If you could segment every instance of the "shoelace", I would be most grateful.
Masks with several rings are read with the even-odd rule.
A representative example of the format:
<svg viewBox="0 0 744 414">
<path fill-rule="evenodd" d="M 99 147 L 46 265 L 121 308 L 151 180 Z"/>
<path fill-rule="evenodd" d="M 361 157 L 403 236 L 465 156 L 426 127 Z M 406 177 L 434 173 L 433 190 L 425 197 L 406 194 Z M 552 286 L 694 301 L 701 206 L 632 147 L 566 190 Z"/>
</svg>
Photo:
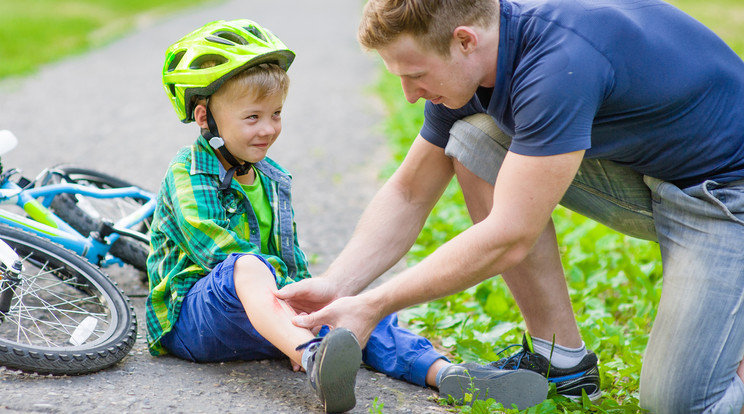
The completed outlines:
<svg viewBox="0 0 744 414">
<path fill-rule="evenodd" d="M 314 344 L 321 342 L 323 338 L 321 337 L 316 337 L 296 347 L 296 350 L 299 351 L 309 347 Z"/>
<path fill-rule="evenodd" d="M 508 346 L 497 353 L 497 356 L 502 354 L 508 350 L 514 347 L 522 347 L 521 351 L 507 358 L 500 360 L 494 362 L 489 364 L 499 369 L 519 369 L 522 363 L 522 360 L 526 358 L 526 361 L 529 361 L 530 355 L 528 351 L 524 349 L 522 345 L 518 344 L 514 344 Z M 504 362 L 499 365 L 496 365 L 502 361 Z"/>
</svg>

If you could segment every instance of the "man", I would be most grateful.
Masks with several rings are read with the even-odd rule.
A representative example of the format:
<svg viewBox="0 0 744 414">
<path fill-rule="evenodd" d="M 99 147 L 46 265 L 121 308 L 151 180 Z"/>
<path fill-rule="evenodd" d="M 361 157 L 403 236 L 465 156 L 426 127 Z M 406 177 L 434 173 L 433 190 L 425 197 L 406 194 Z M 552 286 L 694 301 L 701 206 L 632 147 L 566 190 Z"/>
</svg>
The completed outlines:
<svg viewBox="0 0 744 414">
<path fill-rule="evenodd" d="M 641 373 L 641 405 L 653 412 L 732 412 L 744 405 L 744 314 L 740 308 L 744 292 L 744 76 L 744 62 L 713 33 L 677 9 L 658 0 L 470 0 L 466 1 L 372 0 L 366 6 L 358 34 L 362 45 L 379 53 L 390 72 L 400 77 L 407 100 L 427 99 L 424 126 L 398 170 L 372 200 L 349 243 L 322 278 L 289 286 L 278 293 L 298 309 L 317 312 L 294 319 L 299 326 L 331 325 L 349 327 L 363 342 L 379 319 L 393 311 L 460 291 L 500 273 L 519 304 L 533 343 L 526 339 L 520 366 L 545 373 L 550 342 L 556 336 L 551 375 L 561 393 L 576 397 L 567 377 L 598 399 L 596 357 L 584 347 L 573 316 L 549 214 L 559 203 L 630 235 L 660 242 L 665 284 Z M 373 289 L 358 293 L 408 251 L 431 209 L 454 173 L 460 182 L 474 226 L 448 242 L 422 262 Z"/>
</svg>

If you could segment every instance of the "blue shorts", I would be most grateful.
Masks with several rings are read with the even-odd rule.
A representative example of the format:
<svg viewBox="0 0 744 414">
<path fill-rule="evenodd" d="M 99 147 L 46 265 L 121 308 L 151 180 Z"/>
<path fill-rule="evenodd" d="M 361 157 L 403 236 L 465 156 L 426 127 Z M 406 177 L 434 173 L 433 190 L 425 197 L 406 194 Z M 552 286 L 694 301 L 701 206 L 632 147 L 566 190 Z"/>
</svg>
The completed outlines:
<svg viewBox="0 0 744 414">
<path fill-rule="evenodd" d="M 215 362 L 239 360 L 255 360 L 285 358 L 284 354 L 259 334 L 251 324 L 236 293 L 233 275 L 234 263 L 242 254 L 231 254 L 210 273 L 195 284 L 186 295 L 175 326 L 161 338 L 161 344 L 171 353 L 181 358 L 197 362 Z M 444 357 L 434 350 L 430 341 L 398 326 L 397 315 L 393 314 L 383 319 L 374 330 L 363 352 L 363 361 L 374 369 L 397 379 L 401 379 L 425 387 L 425 377 L 430 366 L 437 360 Z M 274 272 L 274 268 L 264 261 L 269 268 Z"/>
</svg>

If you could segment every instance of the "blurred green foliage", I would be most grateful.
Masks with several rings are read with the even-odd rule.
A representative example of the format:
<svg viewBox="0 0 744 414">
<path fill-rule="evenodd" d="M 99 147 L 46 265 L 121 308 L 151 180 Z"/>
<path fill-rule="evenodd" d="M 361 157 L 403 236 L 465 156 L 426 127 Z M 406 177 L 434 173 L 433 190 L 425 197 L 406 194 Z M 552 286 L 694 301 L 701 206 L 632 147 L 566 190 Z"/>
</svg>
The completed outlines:
<svg viewBox="0 0 744 414">
<path fill-rule="evenodd" d="M 11 1 L 0 1 L 0 78 L 12 75 L 22 75 L 30 73 L 41 65 L 109 42 L 136 26 L 144 24 L 154 18 L 212 0 L 45 0 Z"/>
<path fill-rule="evenodd" d="M 544 403 L 523 412 L 530 413 L 639 412 L 638 397 L 641 363 L 661 292 L 661 262 L 658 244 L 627 237 L 559 206 L 553 215 L 570 293 L 578 323 L 586 346 L 599 354 L 603 397 L 596 405 L 587 400 L 572 402 L 552 392 Z M 497 352 L 511 344 L 520 344 L 525 327 L 517 306 L 501 277 L 494 277 L 466 291 L 403 311 L 400 317 L 411 329 L 431 339 L 439 348 L 448 352 L 454 361 L 489 362 L 511 354 L 512 349 L 500 356 Z M 376 89 L 388 109 L 383 132 L 388 138 L 394 159 L 384 173 L 388 177 L 403 158 L 423 121 L 423 101 L 410 106 L 405 100 L 398 79 L 386 73 L 385 69 Z M 418 262 L 444 243 L 471 225 L 460 189 L 454 179 L 427 221 L 427 224 L 407 258 L 410 264 Z M 689 0 L 676 0 L 672 3 L 688 12 L 716 31 L 740 56 L 744 56 L 744 3 L 740 0 L 715 0 L 704 2 Z M 491 400 L 477 402 L 454 409 L 464 413 L 518 412 L 512 409 L 505 409 Z"/>
</svg>

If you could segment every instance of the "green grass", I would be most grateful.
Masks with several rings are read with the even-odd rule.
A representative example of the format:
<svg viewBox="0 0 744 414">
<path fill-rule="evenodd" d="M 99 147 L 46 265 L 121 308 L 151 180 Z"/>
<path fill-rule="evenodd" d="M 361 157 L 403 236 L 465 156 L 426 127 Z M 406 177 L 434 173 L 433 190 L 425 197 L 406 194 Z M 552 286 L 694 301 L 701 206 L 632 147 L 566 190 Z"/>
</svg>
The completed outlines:
<svg viewBox="0 0 744 414">
<path fill-rule="evenodd" d="M 595 406 L 588 401 L 574 403 L 552 393 L 544 403 L 525 411 L 530 413 L 573 412 L 639 412 L 638 397 L 641 362 L 661 292 L 661 261 L 657 244 L 627 237 L 559 206 L 553 215 L 570 293 L 581 332 L 587 347 L 599 355 L 604 398 Z M 525 327 L 515 302 L 502 279 L 497 277 L 458 294 L 405 310 L 400 318 L 413 330 L 431 339 L 439 348 L 448 352 L 454 361 L 488 362 L 498 359 L 497 351 L 508 345 L 520 343 Z M 423 102 L 411 105 L 404 100 L 398 79 L 382 71 L 383 75 L 375 89 L 385 103 L 388 115 L 382 127 L 395 158 L 384 173 L 388 177 L 405 155 L 423 120 Z M 438 204 L 408 257 L 409 264 L 414 264 L 451 238 L 471 225 L 459 187 L 453 181 Z M 717 0 L 702 2 L 695 0 L 675 0 L 674 4 L 696 17 L 717 32 L 740 56 L 744 56 L 744 3 L 739 0 Z M 511 412 L 494 403 L 478 401 L 471 406 L 460 406 L 453 410 L 464 413 Z"/>
<path fill-rule="evenodd" d="M 15 1 L 0 1 L 0 63 L 0 78 L 31 73 L 41 65 L 75 54 L 106 43 L 125 33 L 133 27 L 158 16 L 212 0 L 50 0 Z"/>
</svg>

